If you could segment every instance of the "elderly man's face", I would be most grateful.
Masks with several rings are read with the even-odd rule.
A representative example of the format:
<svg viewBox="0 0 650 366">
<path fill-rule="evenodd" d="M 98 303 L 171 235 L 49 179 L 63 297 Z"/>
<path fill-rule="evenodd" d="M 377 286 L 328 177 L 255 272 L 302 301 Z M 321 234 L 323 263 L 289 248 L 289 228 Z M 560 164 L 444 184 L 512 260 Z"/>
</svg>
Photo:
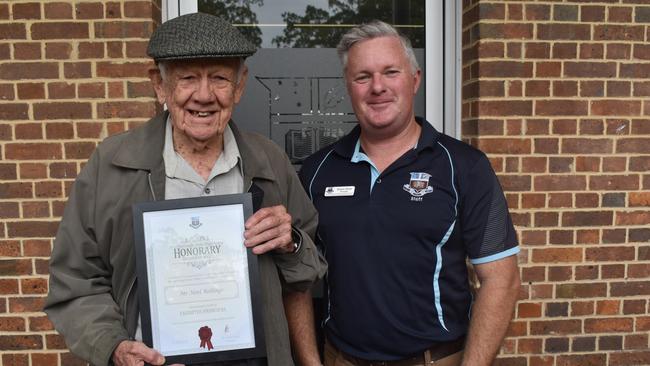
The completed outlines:
<svg viewBox="0 0 650 366">
<path fill-rule="evenodd" d="M 171 115 L 174 128 L 179 130 L 192 140 L 203 142 L 223 134 L 226 126 L 231 117 L 234 106 L 239 102 L 245 86 L 246 72 L 245 67 L 240 59 L 205 59 L 176 61 L 165 63 L 165 71 L 162 79 L 153 75 L 152 79 L 159 103 L 165 103 Z M 244 69 L 239 76 L 240 66 Z"/>
</svg>

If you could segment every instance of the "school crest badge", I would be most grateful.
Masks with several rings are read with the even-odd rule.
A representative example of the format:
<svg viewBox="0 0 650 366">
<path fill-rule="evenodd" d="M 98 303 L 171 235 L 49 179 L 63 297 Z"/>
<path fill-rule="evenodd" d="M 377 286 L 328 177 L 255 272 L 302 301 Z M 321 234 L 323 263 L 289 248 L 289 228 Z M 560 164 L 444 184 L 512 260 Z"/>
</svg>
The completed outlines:
<svg viewBox="0 0 650 366">
<path fill-rule="evenodd" d="M 431 176 L 430 174 L 423 172 L 410 172 L 410 179 L 409 183 L 404 185 L 403 188 L 405 191 L 411 194 L 413 200 L 421 201 L 423 195 L 433 192 L 433 187 L 429 185 L 429 179 Z"/>
</svg>

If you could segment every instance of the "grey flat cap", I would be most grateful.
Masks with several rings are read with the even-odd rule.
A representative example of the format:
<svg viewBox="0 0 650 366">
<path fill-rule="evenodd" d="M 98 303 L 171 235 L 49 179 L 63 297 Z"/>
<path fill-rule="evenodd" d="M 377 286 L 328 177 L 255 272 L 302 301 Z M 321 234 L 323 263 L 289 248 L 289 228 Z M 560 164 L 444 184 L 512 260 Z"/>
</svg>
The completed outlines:
<svg viewBox="0 0 650 366">
<path fill-rule="evenodd" d="M 193 13 L 184 15 L 170 20 L 159 26 L 152 35 L 148 45 L 147 54 L 157 61 L 184 59 L 207 58 L 248 57 L 256 52 L 256 47 L 242 35 L 242 33 L 229 23 L 221 18 L 203 13 Z"/>
</svg>

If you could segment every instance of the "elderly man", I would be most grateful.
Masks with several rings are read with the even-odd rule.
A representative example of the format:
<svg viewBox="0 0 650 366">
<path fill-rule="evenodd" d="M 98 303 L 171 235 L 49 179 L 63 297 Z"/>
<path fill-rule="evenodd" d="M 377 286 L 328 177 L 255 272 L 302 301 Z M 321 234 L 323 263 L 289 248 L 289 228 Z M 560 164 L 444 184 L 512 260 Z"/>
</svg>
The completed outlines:
<svg viewBox="0 0 650 366">
<path fill-rule="evenodd" d="M 56 237 L 50 268 L 50 289 L 45 310 L 73 353 L 95 365 L 141 365 L 145 362 L 156 365 L 164 364 L 164 356 L 140 342 L 140 328 L 135 267 L 132 205 L 138 202 L 248 192 L 261 197 L 261 207 L 245 223 L 244 244 L 259 256 L 260 279 L 267 358 L 223 365 L 293 365 L 289 331 L 305 364 L 319 364 L 311 327 L 300 324 L 304 311 L 299 300 L 326 269 L 310 238 L 316 228 L 317 216 L 285 154 L 270 141 L 257 135 L 239 131 L 230 120 L 233 109 L 243 94 L 247 76 L 244 59 L 256 50 L 236 29 L 221 19 L 207 14 L 190 14 L 164 23 L 153 33 L 147 52 L 159 65 L 149 73 L 159 102 L 165 104 L 168 110 L 136 129 L 108 138 L 101 143 L 77 178 Z"/>
<path fill-rule="evenodd" d="M 519 278 L 515 253 L 519 251 L 503 193 L 486 156 L 478 150 L 436 131 L 428 122 L 414 116 L 413 100 L 421 80 L 421 73 L 409 42 L 386 23 L 374 22 L 350 30 L 340 41 L 338 50 L 342 60 L 347 88 L 359 125 L 336 144 L 316 153 L 305 162 L 300 174 L 304 186 L 319 212 L 317 237 L 321 239 L 329 265 L 327 278 L 329 301 L 326 323 L 325 366 L 369 365 L 490 365 L 498 350 L 511 318 L 519 287 Z M 481 286 L 474 300 L 470 291 L 466 263 L 467 257 L 474 264 Z"/>
</svg>

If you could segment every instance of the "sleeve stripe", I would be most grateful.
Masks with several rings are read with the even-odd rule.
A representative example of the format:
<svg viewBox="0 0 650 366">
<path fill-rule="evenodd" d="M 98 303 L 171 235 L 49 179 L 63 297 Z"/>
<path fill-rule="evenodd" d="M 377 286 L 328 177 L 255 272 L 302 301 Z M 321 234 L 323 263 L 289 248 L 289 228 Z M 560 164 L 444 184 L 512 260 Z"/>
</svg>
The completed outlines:
<svg viewBox="0 0 650 366">
<path fill-rule="evenodd" d="M 471 264 L 481 264 L 490 262 L 505 258 L 506 257 L 510 256 L 515 255 L 520 252 L 520 250 L 519 246 L 517 246 L 507 250 L 488 256 L 480 258 L 474 259 L 470 259 Z"/>
</svg>

